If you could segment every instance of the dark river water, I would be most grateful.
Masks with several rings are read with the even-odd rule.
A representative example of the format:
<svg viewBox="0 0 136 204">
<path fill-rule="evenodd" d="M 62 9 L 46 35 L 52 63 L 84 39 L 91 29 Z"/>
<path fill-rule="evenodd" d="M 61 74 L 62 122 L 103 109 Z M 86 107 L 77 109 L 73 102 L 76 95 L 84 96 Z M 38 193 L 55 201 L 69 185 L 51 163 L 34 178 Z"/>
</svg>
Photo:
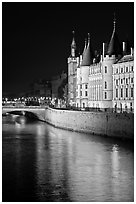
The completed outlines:
<svg viewBox="0 0 136 204">
<path fill-rule="evenodd" d="M 130 201 L 134 201 L 134 151 L 133 142 L 125 141 L 103 137 L 86 134 L 77 133 L 69 131 L 58 129 L 41 122 L 15 122 L 12 117 L 3 117 L 2 132 L 2 202 L 8 201 L 12 202 L 16 201 L 21 202 L 29 201 L 34 202 L 34 201 L 63 202 L 67 201 L 72 202 L 84 202 L 88 201 L 93 202 L 97 201 L 104 202 L 120 201 L 125 202 Z"/>
</svg>

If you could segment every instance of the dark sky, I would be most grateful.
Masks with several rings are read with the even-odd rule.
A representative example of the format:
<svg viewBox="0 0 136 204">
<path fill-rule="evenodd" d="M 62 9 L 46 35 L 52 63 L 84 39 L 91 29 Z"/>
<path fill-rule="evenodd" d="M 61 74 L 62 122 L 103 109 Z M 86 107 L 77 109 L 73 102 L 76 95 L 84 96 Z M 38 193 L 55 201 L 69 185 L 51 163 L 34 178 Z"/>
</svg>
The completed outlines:
<svg viewBox="0 0 136 204">
<path fill-rule="evenodd" d="M 7 3 L 3 2 L 2 5 L 2 86 L 3 92 L 13 92 L 15 93 L 24 91 L 28 89 L 31 82 L 36 79 L 41 78 L 46 79 L 61 72 L 62 70 L 67 71 L 67 59 L 70 54 L 70 48 L 72 37 L 72 30 L 75 30 L 75 36 L 77 45 L 81 53 L 84 46 L 84 38 L 87 37 L 87 33 L 90 32 L 91 41 L 94 50 L 102 48 L 102 43 L 110 40 L 113 28 L 113 13 L 116 12 L 117 28 L 118 36 L 121 42 L 127 38 L 128 38 L 131 46 L 133 46 L 134 24 L 134 3 L 120 2 L 109 3 L 89 2 L 84 3 L 80 2 L 73 3 L 51 2 L 50 3 L 44 2 L 40 3 L 32 2 L 28 3 L 22 2 L 14 3 L 16 2 L 9 2 Z"/>
</svg>

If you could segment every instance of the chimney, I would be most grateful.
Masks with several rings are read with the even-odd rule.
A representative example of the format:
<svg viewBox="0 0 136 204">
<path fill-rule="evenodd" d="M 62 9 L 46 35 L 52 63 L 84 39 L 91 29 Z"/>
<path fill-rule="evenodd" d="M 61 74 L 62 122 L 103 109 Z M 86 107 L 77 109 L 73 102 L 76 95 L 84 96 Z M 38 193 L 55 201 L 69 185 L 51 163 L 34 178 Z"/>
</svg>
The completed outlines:
<svg viewBox="0 0 136 204">
<path fill-rule="evenodd" d="M 103 43 L 103 58 L 104 60 L 105 50 L 105 43 Z"/>
<path fill-rule="evenodd" d="M 123 43 L 123 54 L 127 54 L 125 53 L 126 51 L 126 43 L 125 42 L 121 42 Z"/>
<path fill-rule="evenodd" d="M 82 59 L 82 55 L 80 55 L 80 64 L 81 64 L 83 57 Z"/>
<path fill-rule="evenodd" d="M 80 57 L 77 57 L 77 67 L 81 66 L 80 65 Z"/>
</svg>

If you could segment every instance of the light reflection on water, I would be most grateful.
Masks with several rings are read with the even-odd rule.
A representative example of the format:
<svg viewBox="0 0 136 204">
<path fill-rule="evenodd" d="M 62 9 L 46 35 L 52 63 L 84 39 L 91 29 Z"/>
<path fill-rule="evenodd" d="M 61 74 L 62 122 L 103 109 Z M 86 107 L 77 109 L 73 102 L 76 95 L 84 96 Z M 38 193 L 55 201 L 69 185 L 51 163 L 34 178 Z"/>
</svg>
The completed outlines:
<svg viewBox="0 0 136 204">
<path fill-rule="evenodd" d="M 96 201 L 133 201 L 133 176 L 134 172 L 133 161 L 133 143 L 107 138 L 77 133 L 63 130 L 55 128 L 44 123 L 39 122 L 35 123 L 19 124 L 15 122 L 10 123 L 5 121 L 3 124 L 3 190 L 3 201 L 71 201 L 75 202 Z"/>
</svg>

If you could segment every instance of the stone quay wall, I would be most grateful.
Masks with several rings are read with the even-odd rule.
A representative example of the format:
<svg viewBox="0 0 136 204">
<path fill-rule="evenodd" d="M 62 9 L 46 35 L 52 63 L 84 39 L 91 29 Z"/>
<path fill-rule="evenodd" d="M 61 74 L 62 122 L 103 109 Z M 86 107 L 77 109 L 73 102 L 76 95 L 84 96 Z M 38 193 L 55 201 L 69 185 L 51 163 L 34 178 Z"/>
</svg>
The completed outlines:
<svg viewBox="0 0 136 204">
<path fill-rule="evenodd" d="M 45 110 L 45 121 L 48 123 L 53 125 L 53 126 L 69 130 L 81 132 L 107 136 L 112 137 L 126 138 L 130 139 L 134 139 L 134 114 L 128 113 L 130 114 L 124 113 L 114 113 L 98 112 L 94 112 L 78 111 L 66 110 L 54 109 L 46 107 Z"/>
</svg>

